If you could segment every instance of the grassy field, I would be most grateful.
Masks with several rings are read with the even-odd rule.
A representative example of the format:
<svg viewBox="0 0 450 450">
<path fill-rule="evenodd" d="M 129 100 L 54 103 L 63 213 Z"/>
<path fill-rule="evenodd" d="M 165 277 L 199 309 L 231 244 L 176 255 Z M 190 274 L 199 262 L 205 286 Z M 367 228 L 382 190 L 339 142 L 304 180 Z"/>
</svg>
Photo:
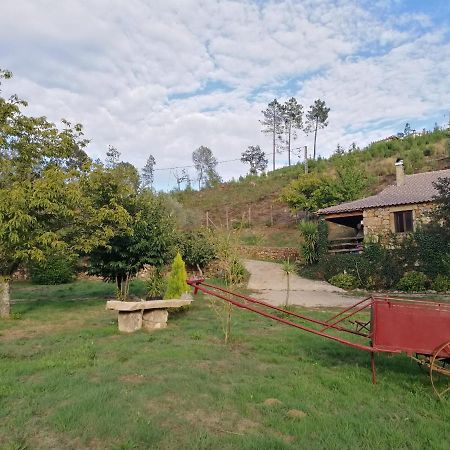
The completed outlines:
<svg viewBox="0 0 450 450">
<path fill-rule="evenodd" d="M 113 293 L 112 287 L 100 282 L 84 281 L 61 287 L 37 287 L 24 283 L 15 285 L 13 296 L 18 302 L 13 309 L 15 320 L 0 321 L 0 449 L 220 449 L 389 449 L 447 449 L 450 438 L 450 404 L 434 397 L 426 374 L 404 356 L 378 356 L 378 384 L 372 387 L 369 366 L 369 355 L 298 331 L 245 312 L 233 310 L 232 342 L 227 347 L 223 343 L 220 325 L 206 298 L 199 298 L 189 310 L 172 316 L 167 329 L 151 333 L 139 332 L 129 335 L 118 334 L 115 314 L 104 309 L 104 299 Z M 330 311 L 309 312 L 319 317 L 329 315 Z M 132 287 L 137 294 L 143 287 L 138 284 Z"/>
</svg>

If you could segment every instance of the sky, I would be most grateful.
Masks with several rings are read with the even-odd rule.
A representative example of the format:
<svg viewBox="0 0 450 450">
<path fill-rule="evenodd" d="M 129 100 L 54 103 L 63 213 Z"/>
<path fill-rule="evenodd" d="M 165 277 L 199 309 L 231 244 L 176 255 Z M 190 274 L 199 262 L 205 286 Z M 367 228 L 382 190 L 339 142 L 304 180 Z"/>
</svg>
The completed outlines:
<svg viewBox="0 0 450 450">
<path fill-rule="evenodd" d="M 167 190 L 175 186 L 174 170 L 164 169 L 192 164 L 192 152 L 201 145 L 209 146 L 219 161 L 237 160 L 248 145 L 258 145 L 270 155 L 272 140 L 261 132 L 261 112 L 274 97 L 283 102 L 293 96 L 307 109 L 319 97 L 330 107 L 329 126 L 318 133 L 318 154 L 325 157 L 333 153 L 338 143 L 346 149 L 353 142 L 362 147 L 375 140 L 403 131 L 406 122 L 418 130 L 448 123 L 450 108 L 450 2 L 446 0 L 304 0 L 241 0 L 0 0 L 0 68 L 12 70 L 14 77 L 3 86 L 3 94 L 16 93 L 30 103 L 26 114 L 45 116 L 58 123 L 61 118 L 84 125 L 86 137 L 92 140 L 87 150 L 91 157 L 104 159 L 109 144 L 122 152 L 122 159 L 142 168 L 151 153 L 156 159 L 155 188 Z M 224 181 L 245 174 L 249 168 L 239 161 L 219 163 L 218 170 Z M 293 147 L 312 146 L 312 136 L 300 133 Z M 277 154 L 277 168 L 286 165 L 287 154 Z M 187 169 L 194 179 L 195 170 Z"/>
</svg>

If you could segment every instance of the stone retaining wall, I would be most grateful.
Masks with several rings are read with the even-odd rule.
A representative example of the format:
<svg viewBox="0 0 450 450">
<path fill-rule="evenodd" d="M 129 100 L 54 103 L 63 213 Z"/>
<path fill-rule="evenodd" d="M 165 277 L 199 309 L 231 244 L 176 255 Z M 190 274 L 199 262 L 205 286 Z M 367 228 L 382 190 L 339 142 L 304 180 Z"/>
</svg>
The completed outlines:
<svg viewBox="0 0 450 450">
<path fill-rule="evenodd" d="M 273 247 L 251 246 L 241 246 L 237 248 L 239 253 L 242 257 L 260 259 L 276 261 L 287 260 L 288 258 L 292 261 L 298 260 L 299 256 L 299 252 L 297 248 L 287 247 Z"/>
</svg>

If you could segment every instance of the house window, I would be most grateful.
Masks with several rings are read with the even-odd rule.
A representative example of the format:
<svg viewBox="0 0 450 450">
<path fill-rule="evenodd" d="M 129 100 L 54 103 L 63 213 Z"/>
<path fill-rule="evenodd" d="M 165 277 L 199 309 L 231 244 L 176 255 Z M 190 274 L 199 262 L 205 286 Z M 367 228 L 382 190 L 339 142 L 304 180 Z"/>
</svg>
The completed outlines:
<svg viewBox="0 0 450 450">
<path fill-rule="evenodd" d="M 406 211 L 394 212 L 394 217 L 395 231 L 396 233 L 411 232 L 413 231 L 413 212 L 410 210 Z"/>
</svg>

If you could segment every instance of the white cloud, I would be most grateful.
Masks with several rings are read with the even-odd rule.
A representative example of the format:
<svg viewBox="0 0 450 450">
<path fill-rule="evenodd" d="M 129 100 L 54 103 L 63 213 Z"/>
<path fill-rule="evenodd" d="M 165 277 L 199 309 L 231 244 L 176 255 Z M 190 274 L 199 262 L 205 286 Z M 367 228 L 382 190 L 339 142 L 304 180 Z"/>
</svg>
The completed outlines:
<svg viewBox="0 0 450 450">
<path fill-rule="evenodd" d="M 154 1 L 57 0 L 3 0 L 0 21 L 0 64 L 16 73 L 6 89 L 30 100 L 30 113 L 44 115 L 57 122 L 62 117 L 85 124 L 86 135 L 93 139 L 88 151 L 95 157 L 104 155 L 108 144 L 116 145 L 128 160 L 141 168 L 150 152 L 155 155 L 158 167 L 189 164 L 192 151 L 200 145 L 209 145 L 220 160 L 237 159 L 246 146 L 258 143 L 270 152 L 270 140 L 260 132 L 260 112 L 274 96 L 296 96 L 306 107 L 316 98 L 324 98 L 331 108 L 330 126 L 319 134 L 320 154 L 327 155 L 340 143 L 346 145 L 353 141 L 362 145 L 397 130 L 399 122 L 436 116 L 450 104 L 448 61 L 450 57 L 450 46 L 445 29 L 433 25 L 432 19 L 423 13 L 413 11 L 400 15 L 387 15 L 392 3 L 372 4 L 370 8 L 355 0 L 344 0 L 336 3 L 330 0 L 302 1 L 287 0 L 266 2 L 203 0 Z M 246 172 L 241 163 L 228 163 L 219 168 L 225 179 Z M 164 188 L 175 183 L 169 173 L 159 172 L 159 185 Z M 227 90 L 207 90 L 208 82 L 230 86 Z M 311 139 L 301 136 L 297 144 L 310 143 Z"/>
</svg>

